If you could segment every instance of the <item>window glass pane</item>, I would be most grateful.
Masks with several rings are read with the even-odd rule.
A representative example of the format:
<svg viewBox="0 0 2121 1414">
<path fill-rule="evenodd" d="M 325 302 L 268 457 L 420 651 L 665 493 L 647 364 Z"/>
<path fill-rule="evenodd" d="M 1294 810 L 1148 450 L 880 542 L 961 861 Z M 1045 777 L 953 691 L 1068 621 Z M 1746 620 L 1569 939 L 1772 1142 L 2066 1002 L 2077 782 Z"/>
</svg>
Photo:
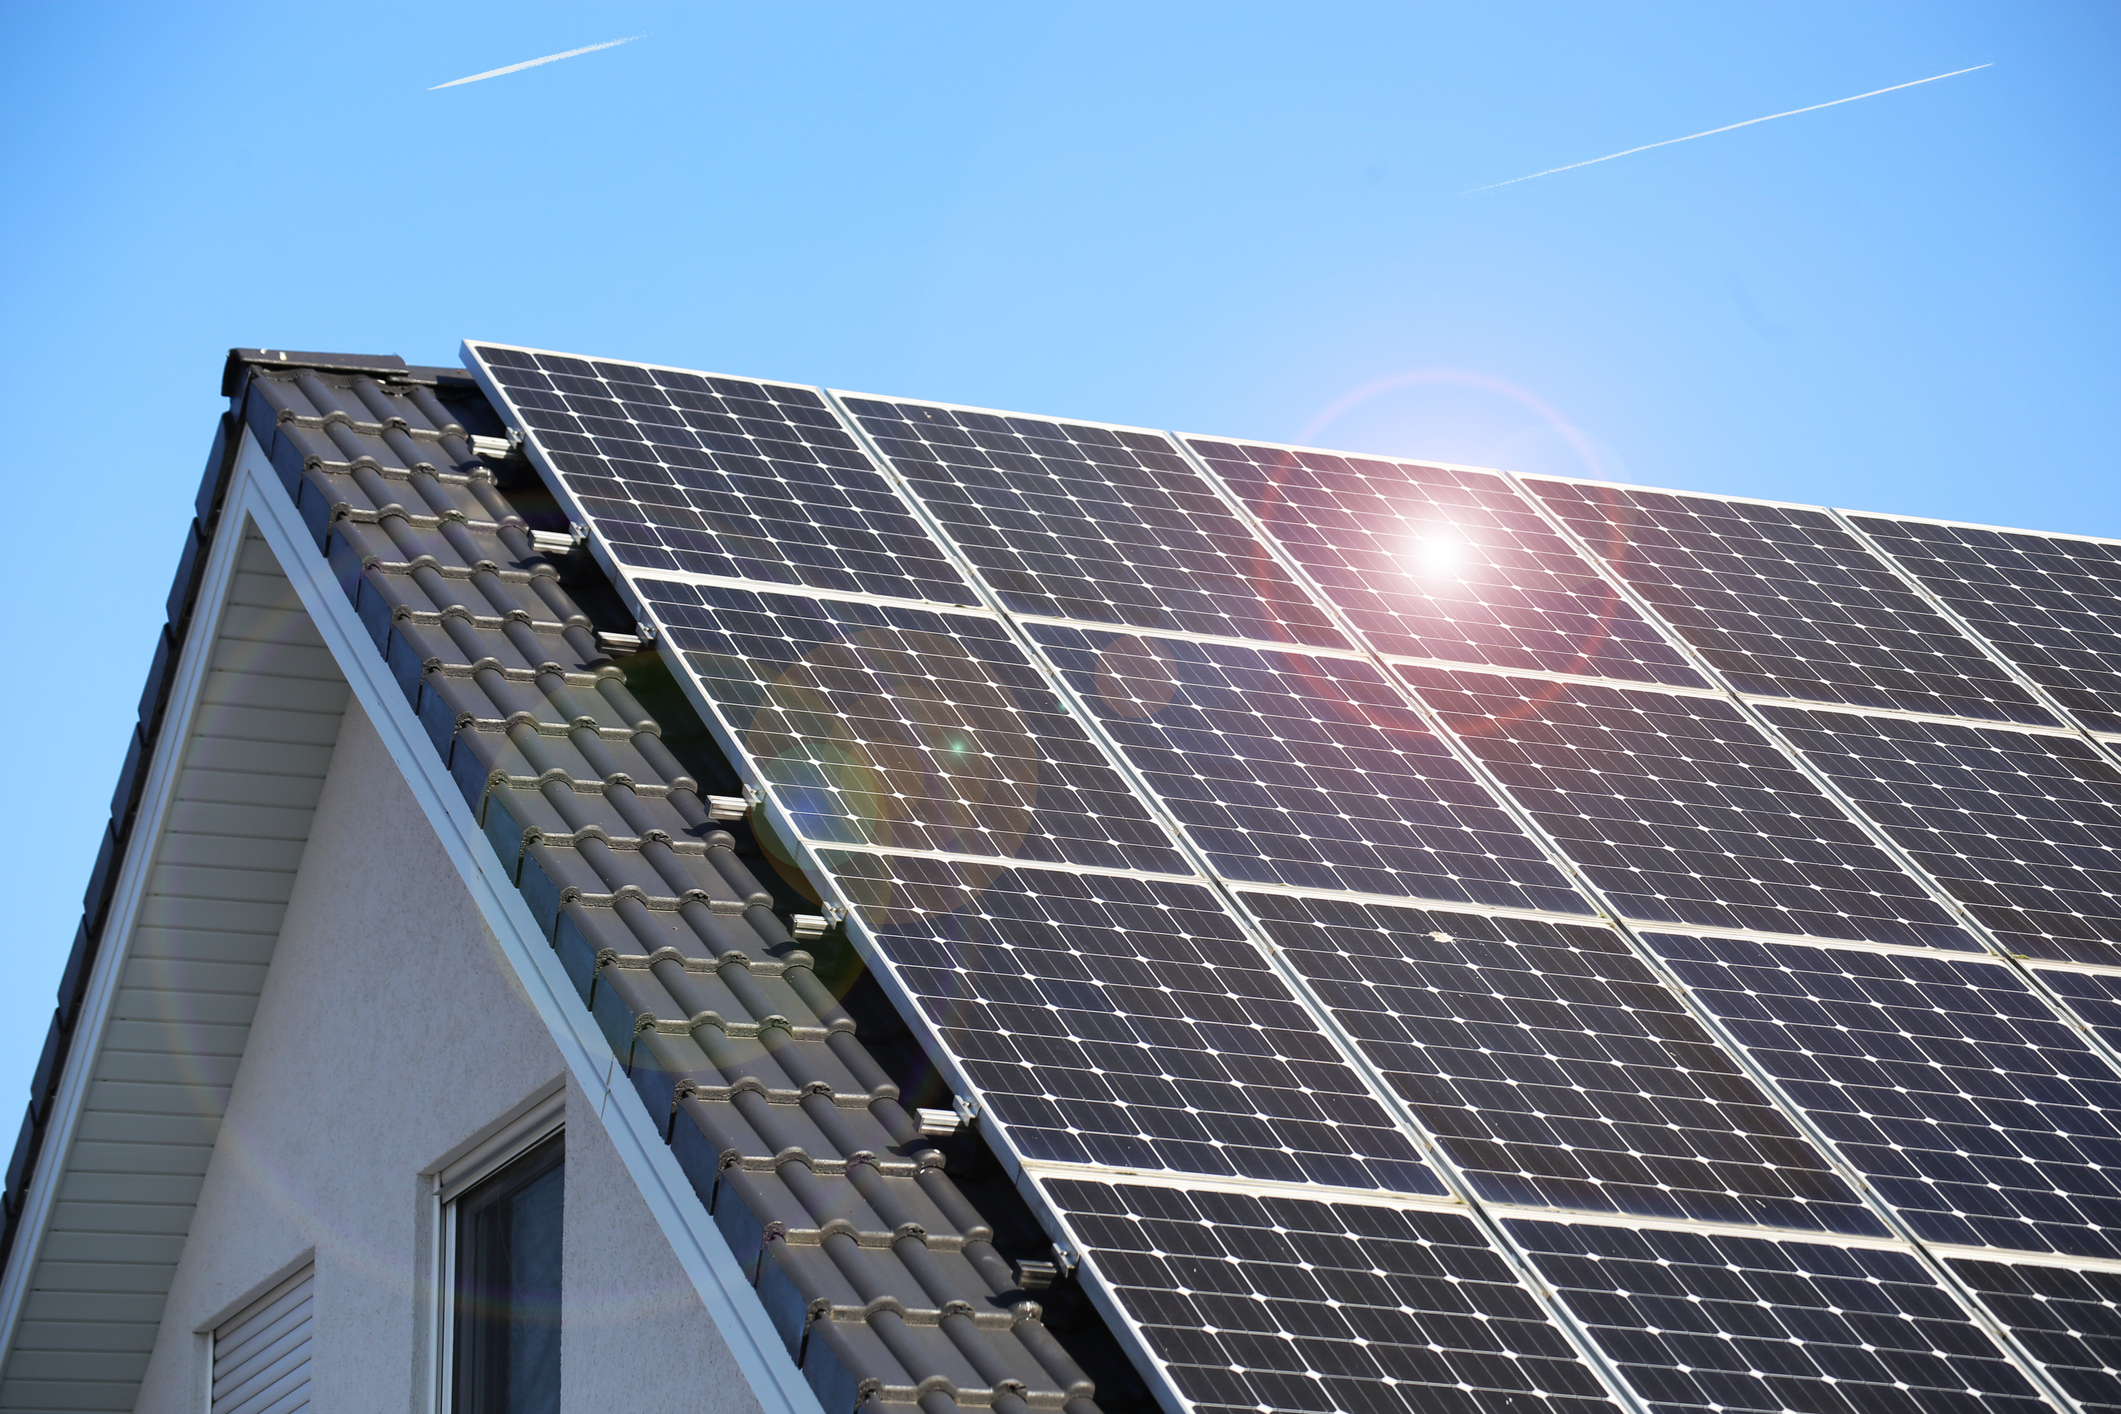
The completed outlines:
<svg viewBox="0 0 2121 1414">
<path fill-rule="evenodd" d="M 558 1414 L 560 1368 L 561 1237 L 563 1209 L 563 1138 L 557 1135 L 463 1197 L 457 1204 L 454 1306 L 454 1414 Z"/>
</svg>

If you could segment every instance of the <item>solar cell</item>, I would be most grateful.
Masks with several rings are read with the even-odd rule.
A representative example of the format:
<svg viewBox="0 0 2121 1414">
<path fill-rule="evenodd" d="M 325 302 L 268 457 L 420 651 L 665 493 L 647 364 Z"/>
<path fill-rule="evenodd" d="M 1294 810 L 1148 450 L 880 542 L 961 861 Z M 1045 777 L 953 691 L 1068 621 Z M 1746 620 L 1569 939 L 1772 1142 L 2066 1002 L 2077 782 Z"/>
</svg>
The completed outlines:
<svg viewBox="0 0 2121 1414">
<path fill-rule="evenodd" d="M 2041 1265 L 1955 1260 L 1951 1268 L 2014 1333 L 2051 1375 L 2088 1411 L 2121 1411 L 2121 1274 L 2110 1270 L 2069 1270 Z"/>
<path fill-rule="evenodd" d="M 633 584 L 729 730 L 731 738 L 806 839 L 1186 874 L 1193 873 L 1143 805 L 992 616 L 802 597 L 636 576 Z"/>
<path fill-rule="evenodd" d="M 1615 1409 L 1602 1384 L 1472 1221 L 1455 1213 L 1130 1184 L 1048 1179 L 1044 1185 L 1085 1246 L 1085 1262 L 1102 1276 L 1177 1390 L 1198 1414 L 1258 1414 L 1262 1411 L 1346 1411 L 1350 1414 L 1501 1414 L 1506 1411 L 1588 1414 Z"/>
<path fill-rule="evenodd" d="M 1825 512 L 1613 487 L 1540 481 L 1527 484 L 1742 693 L 2049 725 L 2053 717 L 2021 686 Z"/>
<path fill-rule="evenodd" d="M 1641 920 L 1965 949 L 1976 945 L 1939 905 L 1728 701 L 1707 697 L 1404 666 L 1400 671 L 1625 916 Z"/>
<path fill-rule="evenodd" d="M 1988 641 L 2094 731 L 2121 733 L 2121 544 L 2057 536 L 1860 516 L 1851 519 Z"/>
<path fill-rule="evenodd" d="M 1684 659 L 1500 474 L 1189 437 L 1187 444 L 1202 456 L 1380 653 L 1483 665 L 1700 686 L 1706 684 Z"/>
<path fill-rule="evenodd" d="M 978 598 L 818 394 L 811 389 L 487 345 L 470 346 L 511 419 L 529 435 L 612 557 L 630 568 L 686 572 L 966 606 Z"/>
<path fill-rule="evenodd" d="M 1339 631 L 1175 447 L 1160 433 L 852 397 L 845 404 L 1008 608 L 1021 613 L 1314 646 L 1347 646 Z"/>
<path fill-rule="evenodd" d="M 2107 964 L 2121 962 L 2121 772 L 2083 738 L 1773 706 L 1763 714 L 1899 845 L 2013 951 L 2036 957 Z"/>
<path fill-rule="evenodd" d="M 2034 974 L 2043 984 L 2059 996 L 2071 1011 L 2090 1026 L 2111 1047 L 2121 1049 L 2121 977 L 2103 973 L 2082 973 L 2053 968 L 2036 968 Z"/>
<path fill-rule="evenodd" d="M 1222 876 L 1233 880 L 1579 913 L 1592 911 L 1560 873 L 1367 660 L 1034 625 L 1031 634 Z"/>
<path fill-rule="evenodd" d="M 1026 1159 L 1431 1193 L 1445 1191 L 1406 1136 L 1208 889 L 1184 882 L 828 852 L 824 859 L 885 960 L 982 1092 L 988 1114 Z"/>
<path fill-rule="evenodd" d="M 1241 900 L 1264 921 L 1265 930 L 1486 1200 L 1883 1235 L 1887 1230 L 1654 972 L 1609 929 L 1528 919 L 1463 915 L 1348 901 L 1245 893 Z"/>
<path fill-rule="evenodd" d="M 1527 1221 L 1507 1225 L 1653 1411 L 1802 1411 L 1807 1414 L 2030 1414 L 2050 1408 L 2022 1373 L 1909 1252 L 1763 1238 Z"/>
<path fill-rule="evenodd" d="M 1925 1240 L 2102 1257 L 2121 1256 L 2121 1077 L 2007 967 L 1993 962 L 1652 934 L 1648 940 L 1829 1138 Z"/>
</svg>

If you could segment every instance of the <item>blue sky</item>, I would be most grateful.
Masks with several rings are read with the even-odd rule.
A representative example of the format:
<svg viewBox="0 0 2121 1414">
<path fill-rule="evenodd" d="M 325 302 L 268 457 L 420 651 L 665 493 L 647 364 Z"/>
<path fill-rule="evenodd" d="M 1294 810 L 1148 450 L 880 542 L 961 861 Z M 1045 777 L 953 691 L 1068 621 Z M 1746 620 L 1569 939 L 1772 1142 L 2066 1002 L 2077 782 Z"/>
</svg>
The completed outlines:
<svg viewBox="0 0 2121 1414">
<path fill-rule="evenodd" d="M 2121 536 L 2115 433 L 2121 231 L 2121 10 L 2109 5 L 1401 5 L 516 4 L 7 7 L 0 51 L 0 405 L 13 536 L 0 575 L 18 615 L 17 677 L 35 708 L 13 768 L 19 825 L 1 866 L 16 923 L 0 940 L 0 1096 L 34 1065 L 217 411 L 221 360 L 230 345 L 380 352 L 445 363 L 468 336 L 982 405 L 1993 523 Z M 1491 191 L 1467 189 L 1634 146 L 1987 62 L 1980 72 Z M 431 84 L 636 33 L 636 43 L 441 92 Z"/>
</svg>

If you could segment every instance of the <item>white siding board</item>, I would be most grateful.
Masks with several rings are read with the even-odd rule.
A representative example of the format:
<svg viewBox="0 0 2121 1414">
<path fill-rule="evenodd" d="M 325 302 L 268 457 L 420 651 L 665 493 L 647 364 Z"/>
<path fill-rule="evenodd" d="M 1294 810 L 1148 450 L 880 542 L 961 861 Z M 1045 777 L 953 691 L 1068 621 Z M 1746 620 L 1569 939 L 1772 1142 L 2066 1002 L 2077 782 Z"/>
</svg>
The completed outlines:
<svg viewBox="0 0 2121 1414">
<path fill-rule="evenodd" d="M 116 1203 L 158 1206 L 188 1207 L 196 1202 L 200 1184 L 199 1177 L 159 1174 L 133 1174 L 73 1170 L 66 1175 L 59 1189 L 58 1198 L 61 1203 Z"/>
<path fill-rule="evenodd" d="M 331 680 L 336 670 L 328 649 L 323 647 L 286 644 L 266 646 L 258 643 L 223 639 L 219 642 L 210 661 L 213 669 L 243 673 L 258 672 L 274 676 L 318 680 Z"/>
<path fill-rule="evenodd" d="M 227 930 L 207 930 L 159 927 L 139 929 L 132 952 L 134 959 L 182 959 L 263 965 L 269 963 L 275 936 L 264 933 L 240 933 Z"/>
<path fill-rule="evenodd" d="M 202 711 L 211 728 L 211 735 L 224 739 L 265 743 L 305 745 L 329 744 L 336 734 L 338 711 L 292 710 L 221 703 L 205 705 Z M 303 680 L 283 678 L 279 681 L 298 682 Z"/>
<path fill-rule="evenodd" d="M 69 1230 L 56 1227 L 48 1237 L 44 1251 L 50 1259 L 86 1263 L 131 1262 L 172 1265 L 179 1259 L 184 1240 L 183 1233 L 115 1233 L 101 1229 L 89 1231 Z"/>
<path fill-rule="evenodd" d="M 130 1382 L 67 1382 L 67 1383 L 9 1380 L 0 1381 L 0 1407 L 30 1411 L 51 1411 L 55 1414 L 85 1414 L 89 1411 L 125 1411 L 131 1408 L 131 1396 L 139 1386 Z"/>
<path fill-rule="evenodd" d="M 230 602 L 224 613 L 221 628 L 222 640 L 244 640 L 272 646 L 299 645 L 324 650 L 323 641 L 308 624 L 298 599 L 290 592 L 285 602 L 259 603 Z M 294 627 L 299 623 L 301 632 Z"/>
<path fill-rule="evenodd" d="M 135 957 L 128 963 L 125 982 L 128 989 L 181 992 L 256 992 L 266 969 L 265 962 L 248 962 L 203 960 L 195 958 Z"/>
<path fill-rule="evenodd" d="M 312 713 L 336 719 L 342 711 L 348 692 L 336 678 L 318 678 L 304 675 L 264 674 L 227 668 L 211 671 L 205 677 L 201 691 L 201 702 L 213 706 L 236 706 L 244 710 L 265 709 L 290 713 Z"/>
<path fill-rule="evenodd" d="M 79 1375 L 82 1361 L 71 1351 L 24 1352 L 11 1367 L 13 1378 L 20 1380 L 47 1380 L 62 1382 Z M 108 1378 L 138 1379 L 144 1374 L 151 1346 L 144 1348 L 122 1348 L 103 1351 L 96 1362 L 98 1373 Z"/>
<path fill-rule="evenodd" d="M 182 1042 L 192 1042 L 201 1054 L 235 1057 L 241 1054 L 245 1032 L 242 1026 L 190 1025 L 178 1030 L 165 1021 L 125 1017 L 114 1020 L 111 1029 L 112 1044 L 105 1049 L 167 1056 L 180 1054 L 172 1048 Z"/>
<path fill-rule="evenodd" d="M 205 1146 L 129 1144 L 84 1141 L 75 1146 L 78 1166 L 89 1169 L 124 1170 L 175 1175 L 204 1175 L 211 1149 Z"/>
<path fill-rule="evenodd" d="M 67 1321 L 24 1321 L 21 1329 L 34 1335 L 37 1349 L 53 1351 L 129 1351 L 150 1349 L 158 1326 L 153 1321 L 117 1322 L 71 1320 Z"/>
<path fill-rule="evenodd" d="M 172 1073 L 166 1058 L 135 1052 L 112 1051 L 105 1054 L 98 1072 L 98 1083 L 167 1083 Z M 236 1056 L 186 1056 L 181 1073 L 191 1082 L 222 1088 L 232 1084 L 237 1066 Z"/>
<path fill-rule="evenodd" d="M 53 1233 L 96 1229 L 134 1236 L 184 1236 L 188 1231 L 192 1207 L 188 1204 L 135 1203 L 113 1200 L 103 1200 L 93 1203 L 57 1203 L 54 1208 Z"/>
<path fill-rule="evenodd" d="M 43 1323 L 81 1325 L 106 1322 L 116 1326 L 143 1324 L 159 1326 L 166 1304 L 166 1296 L 156 1295 L 39 1291 L 31 1294 L 25 1305 L 25 1316 L 31 1321 Z"/>
<path fill-rule="evenodd" d="M 91 1089 L 90 1104 L 96 1111 L 132 1114 L 204 1115 L 217 1116 L 225 1109 L 226 1087 L 172 1080 L 166 1083 L 100 1081 Z"/>
<path fill-rule="evenodd" d="M 306 775 L 292 776 L 243 770 L 239 767 L 232 769 L 208 769 L 203 767 L 185 772 L 180 800 L 222 804 L 255 805 L 313 809 L 316 783 Z"/>
<path fill-rule="evenodd" d="M 261 773 L 271 776 L 297 775 L 316 778 L 319 784 L 330 755 L 330 745 L 292 744 L 246 737 L 203 735 L 195 739 L 188 764 L 201 770 Z"/>
<path fill-rule="evenodd" d="M 40 1282 L 47 1290 L 138 1295 L 152 1295 L 166 1291 L 169 1277 L 174 1268 L 173 1263 L 92 1263 L 69 1261 L 40 1261 Z M 27 1353 L 18 1344 L 16 1356 Z"/>
<path fill-rule="evenodd" d="M 157 924 L 187 928 L 210 927 L 217 916 L 226 916 L 225 926 L 237 931 L 277 935 L 285 910 L 284 906 L 229 901 L 225 902 L 168 895 L 152 895 L 142 901 L 141 912 L 146 919 Z"/>
<path fill-rule="evenodd" d="M 255 1011 L 256 997 L 236 997 L 204 992 L 181 992 L 127 988 L 118 994 L 117 1014 L 137 1019 L 150 1020 L 160 1018 L 183 1027 L 199 1025 L 247 1025 Z"/>
<path fill-rule="evenodd" d="M 179 865 L 163 865 L 156 870 L 153 892 L 158 895 L 273 904 L 284 897 L 292 884 L 293 871 L 280 869 L 248 869 Z"/>
<path fill-rule="evenodd" d="M 251 834 L 187 829 L 171 832 L 164 840 L 160 856 L 160 868 L 179 866 L 233 868 L 291 873 L 298 867 L 304 841 L 265 834 Z"/>
<path fill-rule="evenodd" d="M 173 801 L 167 816 L 173 830 L 240 837 L 281 839 L 306 837 L 313 820 L 313 811 L 301 805 L 236 804 L 199 799 Z"/>
<path fill-rule="evenodd" d="M 92 1111 L 80 1133 L 84 1141 L 108 1140 L 115 1142 L 129 1141 L 144 1144 L 210 1147 L 218 1128 L 217 1118 L 211 1115 L 125 1112 L 121 1111 Z"/>
</svg>

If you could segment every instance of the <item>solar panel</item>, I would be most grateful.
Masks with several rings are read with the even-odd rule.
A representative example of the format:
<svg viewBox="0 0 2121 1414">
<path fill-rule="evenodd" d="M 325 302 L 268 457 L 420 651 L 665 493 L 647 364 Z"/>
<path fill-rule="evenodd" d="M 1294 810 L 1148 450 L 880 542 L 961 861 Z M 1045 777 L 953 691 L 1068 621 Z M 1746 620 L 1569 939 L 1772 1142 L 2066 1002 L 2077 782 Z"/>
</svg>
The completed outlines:
<svg viewBox="0 0 2121 1414">
<path fill-rule="evenodd" d="M 2007 657 L 2056 698 L 2082 725 L 2100 732 L 2121 733 L 2121 543 L 1867 516 L 1852 516 L 1853 522 Z"/>
<path fill-rule="evenodd" d="M 804 838 L 817 841 L 1177 873 L 1191 872 L 1138 800 L 992 616 L 778 594 L 640 576 L 633 584 L 733 736 Z"/>
<path fill-rule="evenodd" d="M 1188 445 L 1203 457 L 1379 653 L 1488 666 L 1702 686 L 1701 676 L 1502 476 L 1493 473 L 1189 437 Z"/>
<path fill-rule="evenodd" d="M 1586 1414 L 1615 1408 L 1599 1381 L 1478 1227 L 1459 1213 L 1198 1189 L 1188 1192 L 1121 1182 L 1050 1180 L 1045 1186 L 1173 1387 L 1197 1414 L 1255 1414 L 1259 1411 L 1406 1411 L 1410 1414 L 1468 1414 L 1512 1410 Z"/>
<path fill-rule="evenodd" d="M 787 850 L 969 1109 L 1168 1407 L 1212 1411 L 2017 1411 L 2051 1407 L 2052 1380 L 2090 1408 L 2115 1408 L 2121 1173 L 2121 761 L 2058 724 L 2008 670 L 1826 511 L 1608 488 L 956 408 L 481 345 L 472 361 L 749 786 L 762 843 Z M 2120 724 L 2104 546 L 1864 518 L 1862 526 L 2093 728 Z M 2021 961 L 1988 953 L 1939 890 Z M 2014 1336 L 1974 1319 L 1977 1291 Z"/>
<path fill-rule="evenodd" d="M 1030 633 L 1221 876 L 1238 881 L 1580 913 L 1590 909 L 1564 878 L 1368 660 L 1035 625 Z"/>
<path fill-rule="evenodd" d="M 1935 901 L 1728 701 L 1710 697 L 1404 666 L 1400 671 L 1626 917 L 1648 921 L 1953 948 L 1975 946 L 1944 907 Z"/>
<path fill-rule="evenodd" d="M 614 559 L 625 566 L 965 605 L 979 600 L 814 389 L 488 345 L 468 346 L 504 409 L 558 476 L 566 499 Z"/>
<path fill-rule="evenodd" d="M 1960 1259 L 1950 1265 L 1999 1319 L 2006 1323 L 2071 1397 L 2087 1411 L 2121 1410 L 2121 1272 L 2098 1268 L 2076 1269 Z"/>
<path fill-rule="evenodd" d="M 1508 1228 L 1653 1410 L 1758 1411 L 1762 1414 L 1931 1414 L 2045 1410 L 2049 1407 L 2024 1375 L 1908 1251 L 1769 1239 L 1743 1235 L 1514 1220 Z"/>
<path fill-rule="evenodd" d="M 1160 433 L 849 396 L 845 404 L 1007 608 L 1024 614 L 1325 647 L 1346 646 L 1342 635 L 1167 438 Z"/>
<path fill-rule="evenodd" d="M 994 867 L 957 861 L 826 852 L 825 858 L 883 957 L 983 1094 L 988 1113 L 1027 1159 L 1435 1194 L 1444 1192 L 1401 1130 L 1207 888 L 1187 882 Z"/>
<path fill-rule="evenodd" d="M 1822 510 L 1541 480 L 1530 488 L 1740 691 L 1759 695 L 2051 725 L 2053 717 L 2019 684 Z"/>
<path fill-rule="evenodd" d="M 2081 737 L 1770 706 L 1763 714 L 2009 949 L 2029 956 L 2097 963 L 2121 963 L 2121 769 Z"/>
<path fill-rule="evenodd" d="M 1924 1239 L 1938 1242 L 2121 1258 L 2121 1077 L 2009 968 L 1995 961 L 1876 953 L 1730 939 L 1651 935 L 1651 942 L 1760 1063 Z"/>
<path fill-rule="evenodd" d="M 1881 1222 L 1642 960 L 1611 930 L 1532 919 L 1456 914 L 1351 901 L 1250 894 L 1243 901 L 1268 923 L 1266 930 L 1485 1198 L 1502 1203 L 1883 1235 Z"/>
</svg>

